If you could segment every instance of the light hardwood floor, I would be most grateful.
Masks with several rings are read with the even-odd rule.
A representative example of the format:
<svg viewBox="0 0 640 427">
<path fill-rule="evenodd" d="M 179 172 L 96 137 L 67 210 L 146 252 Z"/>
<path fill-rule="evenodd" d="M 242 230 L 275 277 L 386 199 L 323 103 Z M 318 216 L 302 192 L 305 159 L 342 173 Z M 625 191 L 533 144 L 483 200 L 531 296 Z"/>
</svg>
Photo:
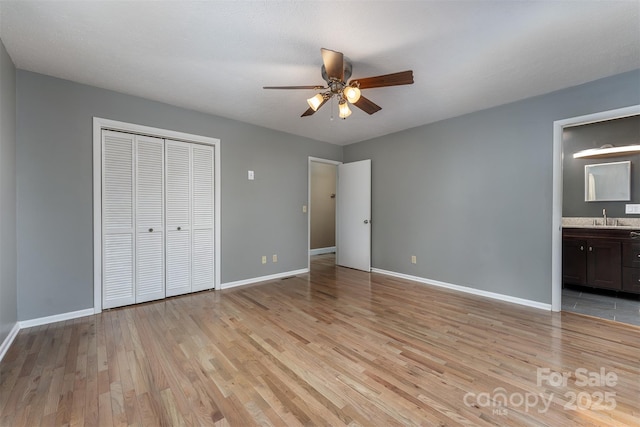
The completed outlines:
<svg viewBox="0 0 640 427">
<path fill-rule="evenodd" d="M 241 288 L 201 293 L 104 312 L 99 315 L 22 330 L 0 364 L 0 426 L 75 425 L 143 425 L 148 426 L 209 425 L 232 426 L 265 425 L 462 425 L 637 426 L 640 418 L 640 327 L 566 313 L 552 313 L 426 286 L 404 280 L 335 267 L 331 256 L 319 256 L 312 264 L 311 274 Z M 609 384 L 594 381 L 581 386 L 583 375 L 603 371 Z M 538 375 L 539 368 L 552 379 L 567 372 L 566 385 Z M 495 406 L 492 400 L 506 401 L 506 406 Z"/>
</svg>

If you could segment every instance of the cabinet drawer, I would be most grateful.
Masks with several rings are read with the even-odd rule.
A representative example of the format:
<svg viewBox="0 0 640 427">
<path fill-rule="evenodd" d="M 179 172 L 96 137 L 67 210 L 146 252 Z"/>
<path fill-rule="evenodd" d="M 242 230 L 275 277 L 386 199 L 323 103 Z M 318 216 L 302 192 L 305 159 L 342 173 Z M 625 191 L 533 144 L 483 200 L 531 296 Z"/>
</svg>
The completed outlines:
<svg viewBox="0 0 640 427">
<path fill-rule="evenodd" d="M 635 268 L 623 267 L 623 283 L 622 290 L 626 292 L 640 293 L 640 268 Z"/>
<path fill-rule="evenodd" d="M 640 268 L 640 243 L 623 243 L 623 265 L 626 267 L 633 267 Z"/>
</svg>

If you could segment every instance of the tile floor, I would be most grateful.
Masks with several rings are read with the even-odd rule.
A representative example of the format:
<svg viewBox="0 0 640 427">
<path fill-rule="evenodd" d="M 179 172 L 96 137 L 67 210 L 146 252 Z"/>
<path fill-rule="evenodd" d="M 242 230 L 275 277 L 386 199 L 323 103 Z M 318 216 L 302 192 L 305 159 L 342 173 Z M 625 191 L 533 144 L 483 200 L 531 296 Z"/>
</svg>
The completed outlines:
<svg viewBox="0 0 640 427">
<path fill-rule="evenodd" d="M 563 288 L 562 299 L 562 310 L 583 314 L 640 326 L 640 295 L 622 294 L 617 295 L 613 292 L 601 292 L 593 291 L 577 287 Z"/>
</svg>

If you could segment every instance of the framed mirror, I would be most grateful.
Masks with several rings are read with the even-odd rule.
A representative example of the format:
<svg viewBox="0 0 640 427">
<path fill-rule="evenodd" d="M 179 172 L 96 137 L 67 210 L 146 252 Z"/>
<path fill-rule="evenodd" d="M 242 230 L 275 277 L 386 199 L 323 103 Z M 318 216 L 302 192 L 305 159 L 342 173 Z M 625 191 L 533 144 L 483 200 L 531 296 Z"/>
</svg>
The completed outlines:
<svg viewBox="0 0 640 427">
<path fill-rule="evenodd" d="M 597 164 L 585 165 L 585 201 L 589 202 L 600 201 L 630 201 L 630 195 L 631 161 L 616 162 Z"/>
</svg>

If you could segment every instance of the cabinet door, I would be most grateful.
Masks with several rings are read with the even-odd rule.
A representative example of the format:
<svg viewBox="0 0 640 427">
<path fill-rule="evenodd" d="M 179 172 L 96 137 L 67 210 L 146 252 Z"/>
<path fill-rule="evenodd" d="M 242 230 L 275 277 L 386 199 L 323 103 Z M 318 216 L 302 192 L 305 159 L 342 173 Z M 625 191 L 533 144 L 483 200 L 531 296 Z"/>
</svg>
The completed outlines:
<svg viewBox="0 0 640 427">
<path fill-rule="evenodd" d="M 135 225 L 134 184 L 134 136 L 124 133 L 108 131 L 102 131 L 102 236 L 103 240 L 102 257 L 102 304 L 104 309 L 135 303 L 135 285 L 134 280 L 135 252 L 134 229 Z"/>
<path fill-rule="evenodd" d="M 622 260 L 621 253 L 622 251 L 620 242 L 601 240 L 589 240 L 588 245 L 587 274 L 589 286 L 608 289 L 621 290 L 622 280 L 621 264 Z"/>
<path fill-rule="evenodd" d="M 587 258 L 586 254 L 587 248 L 587 244 L 586 240 L 566 238 L 563 241 L 563 283 L 567 284 L 582 285 L 587 285 Z"/>
<path fill-rule="evenodd" d="M 171 296 L 191 292 L 191 186 L 191 155 L 190 144 L 182 142 L 166 140 L 165 144 L 166 192 L 166 295 Z"/>
<path fill-rule="evenodd" d="M 623 245 L 623 266 L 629 267 L 640 268 L 640 243 L 636 243 L 625 242 Z"/>
<path fill-rule="evenodd" d="M 136 278 L 135 284 L 136 294 L 136 303 L 165 298 L 164 255 L 164 139 L 141 136 L 136 136 L 136 169 L 136 191 L 135 195 L 136 205 Z"/>
<path fill-rule="evenodd" d="M 623 267 L 623 279 L 622 290 L 626 292 L 635 293 L 640 293 L 640 268 Z"/>
<path fill-rule="evenodd" d="M 624 292 L 640 293 L 640 243 L 632 242 L 625 242 L 623 245 L 623 282 L 622 287 Z"/>
<path fill-rule="evenodd" d="M 214 154 L 213 147 L 200 145 L 192 144 L 192 255 L 192 291 L 204 290 L 213 288 L 215 284 L 214 279 Z"/>
</svg>

